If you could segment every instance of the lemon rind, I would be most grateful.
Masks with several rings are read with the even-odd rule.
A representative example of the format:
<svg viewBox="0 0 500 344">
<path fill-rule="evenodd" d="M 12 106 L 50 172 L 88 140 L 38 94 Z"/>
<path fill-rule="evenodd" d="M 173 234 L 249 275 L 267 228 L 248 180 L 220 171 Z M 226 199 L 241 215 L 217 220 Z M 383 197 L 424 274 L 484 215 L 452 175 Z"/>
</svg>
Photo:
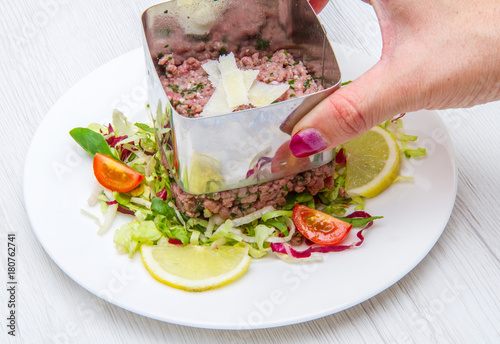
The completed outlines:
<svg viewBox="0 0 500 344">
<path fill-rule="evenodd" d="M 175 288 L 193 292 L 199 292 L 217 288 L 225 285 L 241 277 L 248 269 L 251 262 L 251 258 L 248 254 L 248 248 L 239 264 L 232 270 L 220 275 L 201 280 L 192 280 L 173 275 L 162 269 L 159 263 L 153 258 L 152 251 L 155 246 L 153 245 L 141 245 L 141 257 L 146 269 L 157 281 Z"/>
<path fill-rule="evenodd" d="M 393 136 L 389 132 L 378 126 L 373 127 L 375 128 L 369 129 L 382 135 L 388 145 L 389 150 L 388 154 L 388 158 L 381 172 L 370 182 L 362 186 L 346 191 L 350 197 L 355 196 L 374 197 L 391 185 L 393 180 L 397 177 L 399 170 L 399 148 L 397 143 Z"/>
</svg>

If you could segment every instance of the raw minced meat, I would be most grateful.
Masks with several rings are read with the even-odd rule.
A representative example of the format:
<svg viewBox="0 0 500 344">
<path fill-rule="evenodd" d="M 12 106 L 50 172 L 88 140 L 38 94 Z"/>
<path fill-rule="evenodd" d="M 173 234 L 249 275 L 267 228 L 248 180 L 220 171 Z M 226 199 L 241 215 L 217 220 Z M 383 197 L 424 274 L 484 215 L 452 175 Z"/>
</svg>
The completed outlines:
<svg viewBox="0 0 500 344">
<path fill-rule="evenodd" d="M 308 191 L 311 195 L 315 195 L 325 187 L 332 189 L 334 185 L 334 163 L 332 162 L 318 168 L 279 179 L 248 187 L 201 195 L 196 195 L 190 194 L 181 189 L 177 184 L 172 184 L 172 194 L 176 201 L 177 207 L 190 217 L 199 217 L 205 208 L 214 214 L 218 214 L 224 219 L 241 217 L 267 206 L 272 206 L 279 208 L 286 203 L 285 197 L 291 192 L 299 192 Z"/>
<path fill-rule="evenodd" d="M 211 84 L 205 71 L 201 66 L 209 60 L 199 60 L 193 57 L 189 57 L 182 64 L 177 65 L 173 55 L 164 55 L 157 63 L 165 68 L 165 74 L 160 77 L 161 82 L 173 106 L 178 113 L 187 117 L 198 117 L 215 90 Z M 239 69 L 246 70 L 251 69 L 260 71 L 256 80 L 272 84 L 285 83 L 289 85 L 289 89 L 276 100 L 281 101 L 313 93 L 323 89 L 309 74 L 302 61 L 295 61 L 292 55 L 285 50 L 279 50 L 271 56 L 266 56 L 256 52 L 249 56 L 236 57 L 236 62 Z M 251 105 L 242 105 L 237 110 L 251 108 Z"/>
<path fill-rule="evenodd" d="M 190 217 L 199 217 L 205 208 L 215 214 L 219 214 L 223 219 L 240 217 L 260 209 L 266 206 L 272 206 L 279 208 L 285 204 L 285 197 L 291 192 L 299 192 L 307 191 L 312 195 L 316 195 L 324 187 L 333 188 L 334 163 L 332 162 L 315 169 L 275 180 L 248 187 L 201 195 L 195 195 L 185 192 L 176 184 L 172 183 L 172 194 L 176 202 L 177 207 Z M 176 111 L 180 114 L 187 117 L 200 117 L 200 114 L 215 90 L 201 65 L 210 59 L 199 60 L 191 56 L 178 66 L 173 55 L 165 55 L 159 59 L 158 63 L 166 72 L 159 77 L 167 95 Z M 289 85 L 289 89 L 276 100 L 281 101 L 313 93 L 323 89 L 308 72 L 302 61 L 296 61 L 291 54 L 284 50 L 279 50 L 271 56 L 264 55 L 260 52 L 248 51 L 236 58 L 237 67 L 243 70 L 260 70 L 256 80 L 272 84 L 285 83 Z M 251 104 L 237 106 L 236 111 L 252 108 Z"/>
</svg>

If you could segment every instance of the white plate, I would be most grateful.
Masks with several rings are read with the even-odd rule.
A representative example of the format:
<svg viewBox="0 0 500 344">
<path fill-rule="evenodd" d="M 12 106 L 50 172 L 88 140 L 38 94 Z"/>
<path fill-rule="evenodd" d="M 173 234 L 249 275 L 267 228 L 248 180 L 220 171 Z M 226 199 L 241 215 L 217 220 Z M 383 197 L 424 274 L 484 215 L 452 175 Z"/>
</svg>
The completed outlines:
<svg viewBox="0 0 500 344">
<path fill-rule="evenodd" d="M 92 159 L 67 134 L 73 127 L 86 126 L 92 122 L 106 123 L 110 120 L 113 107 L 121 108 L 134 121 L 147 122 L 143 104 L 146 96 L 144 63 L 142 49 L 137 49 L 116 59 L 96 70 L 77 84 L 56 103 L 37 130 L 30 148 L 25 167 L 24 191 L 25 203 L 33 229 L 45 250 L 59 267 L 75 281 L 94 294 L 120 307 L 145 316 L 172 323 L 214 329 L 247 329 L 272 327 L 299 323 L 335 313 L 364 301 L 391 286 L 416 266 L 426 255 L 436 242 L 447 224 L 456 196 L 456 171 L 453 148 L 445 127 L 436 112 L 423 111 L 407 115 L 405 122 L 407 132 L 419 136 L 419 143 L 428 149 L 428 158 L 403 163 L 403 174 L 415 177 L 414 181 L 395 184 L 378 197 L 367 202 L 366 210 L 372 214 L 385 216 L 366 232 L 366 242 L 357 249 L 324 255 L 324 263 L 289 265 L 272 256 L 253 261 L 249 270 L 242 278 L 223 288 L 201 293 L 190 293 L 171 288 L 154 280 L 144 268 L 138 254 L 132 260 L 116 252 L 112 239 L 114 230 L 129 218 L 123 215 L 117 219 L 112 230 L 101 236 L 97 235 L 95 223 L 81 213 L 95 182 L 92 170 Z M 373 64 L 373 60 L 362 54 L 337 46 L 336 50 L 345 80 L 354 78 Z M 98 213 L 98 209 L 92 208 L 91 212 Z"/>
</svg>

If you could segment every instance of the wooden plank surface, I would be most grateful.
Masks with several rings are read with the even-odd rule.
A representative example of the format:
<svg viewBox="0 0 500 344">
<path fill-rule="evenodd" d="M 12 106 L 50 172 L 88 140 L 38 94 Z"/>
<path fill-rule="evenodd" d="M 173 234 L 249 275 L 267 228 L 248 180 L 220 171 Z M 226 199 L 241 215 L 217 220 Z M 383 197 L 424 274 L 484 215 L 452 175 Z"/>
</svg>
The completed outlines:
<svg viewBox="0 0 500 344">
<path fill-rule="evenodd" d="M 0 181 L 1 185 L 0 212 L 0 245 L 4 252 L 7 232 L 16 231 L 18 240 L 18 337 L 6 336 L 7 301 L 5 252 L 1 253 L 0 343 L 296 343 L 500 343 L 500 233 L 498 223 L 500 210 L 498 174 L 500 170 L 499 102 L 477 107 L 439 112 L 449 129 L 456 152 L 459 179 L 457 201 L 449 222 L 442 236 L 430 253 L 417 267 L 396 284 L 369 300 L 340 313 L 297 325 L 255 331 L 228 331 L 197 329 L 160 322 L 123 310 L 100 299 L 73 282 L 46 254 L 31 229 L 23 203 L 23 168 L 27 150 L 35 130 L 53 104 L 80 79 L 101 65 L 141 45 L 141 26 L 139 17 L 143 10 L 157 2 L 143 0 L 109 1 L 23 0 L 14 2 L 3 1 L 0 16 L 0 148 Z M 381 41 L 376 19 L 371 7 L 360 1 L 336 0 L 328 5 L 321 18 L 332 40 L 376 56 L 380 53 Z"/>
</svg>

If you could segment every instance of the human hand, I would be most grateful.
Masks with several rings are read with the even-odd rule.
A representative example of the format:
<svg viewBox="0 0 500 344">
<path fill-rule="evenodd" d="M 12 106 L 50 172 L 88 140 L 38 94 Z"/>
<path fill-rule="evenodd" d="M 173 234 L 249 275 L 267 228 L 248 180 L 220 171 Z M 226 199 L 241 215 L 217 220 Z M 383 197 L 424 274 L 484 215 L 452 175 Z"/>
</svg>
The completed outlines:
<svg viewBox="0 0 500 344">
<path fill-rule="evenodd" d="M 468 107 L 500 99 L 500 19 L 500 3 L 496 0 L 421 0 L 370 0 L 380 23 L 383 42 L 382 56 L 379 62 L 363 75 L 346 86 L 339 89 L 313 109 L 294 127 L 290 148 L 294 156 L 303 157 L 337 146 L 397 114 L 422 109 L 440 109 Z"/>
</svg>

